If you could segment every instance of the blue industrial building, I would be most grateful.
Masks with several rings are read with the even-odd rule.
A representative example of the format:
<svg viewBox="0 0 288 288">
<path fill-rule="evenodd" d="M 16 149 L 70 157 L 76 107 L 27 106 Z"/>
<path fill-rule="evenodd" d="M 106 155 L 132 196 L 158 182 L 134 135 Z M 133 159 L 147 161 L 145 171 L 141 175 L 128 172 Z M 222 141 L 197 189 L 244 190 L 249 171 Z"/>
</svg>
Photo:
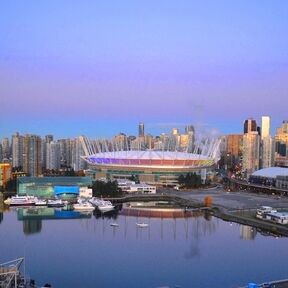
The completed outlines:
<svg viewBox="0 0 288 288">
<path fill-rule="evenodd" d="M 78 196 L 80 192 L 80 188 L 88 187 L 92 185 L 92 181 L 90 177 L 19 177 L 17 181 L 17 195 L 28 195 L 35 196 L 43 198 L 52 198 L 56 197 L 65 198 L 74 198 Z"/>
</svg>

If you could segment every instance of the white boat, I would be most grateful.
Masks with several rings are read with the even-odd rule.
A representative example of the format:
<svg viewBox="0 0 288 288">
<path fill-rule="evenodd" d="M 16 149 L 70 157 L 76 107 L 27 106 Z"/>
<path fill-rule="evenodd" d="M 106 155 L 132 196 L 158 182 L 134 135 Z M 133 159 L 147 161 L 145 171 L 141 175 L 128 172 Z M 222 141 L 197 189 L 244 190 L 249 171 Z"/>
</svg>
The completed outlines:
<svg viewBox="0 0 288 288">
<path fill-rule="evenodd" d="M 54 200 L 49 199 L 47 203 L 47 206 L 50 207 L 64 207 L 65 203 L 60 199 L 56 199 Z"/>
<path fill-rule="evenodd" d="M 110 223 L 110 226 L 115 227 L 119 227 L 119 224 L 115 223 Z"/>
<path fill-rule="evenodd" d="M 261 208 L 257 209 L 256 214 L 256 218 L 260 218 L 261 219 L 265 218 L 266 215 L 270 213 L 276 213 L 277 211 L 277 210 L 269 206 L 261 206 Z"/>
<path fill-rule="evenodd" d="M 145 228 L 149 226 L 149 224 L 142 222 L 140 223 L 136 223 L 136 226 L 140 228 Z"/>
<path fill-rule="evenodd" d="M 114 209 L 114 207 L 110 201 L 106 201 L 102 199 L 94 197 L 89 200 L 89 201 L 92 205 L 96 207 L 103 213 L 110 211 Z"/>
<path fill-rule="evenodd" d="M 107 212 L 111 211 L 115 208 L 114 207 L 109 200 L 110 203 L 104 203 L 100 205 L 97 206 L 97 207 L 100 211 L 104 213 Z"/>
<path fill-rule="evenodd" d="M 95 208 L 91 203 L 87 202 L 83 203 L 83 202 L 81 203 L 77 203 L 73 205 L 74 210 L 81 211 L 94 211 L 95 209 Z"/>
<path fill-rule="evenodd" d="M 99 205 L 103 204 L 103 200 L 99 198 L 93 197 L 89 200 L 89 204 L 90 203 L 94 206 L 98 207 Z"/>
<path fill-rule="evenodd" d="M 4 202 L 6 205 L 15 206 L 34 206 L 35 204 L 35 197 L 33 196 L 21 196 L 15 195 L 17 196 L 12 196 L 12 197 L 5 200 Z"/>
<path fill-rule="evenodd" d="M 47 206 L 47 200 L 43 199 L 39 199 L 35 197 L 35 206 Z"/>
</svg>

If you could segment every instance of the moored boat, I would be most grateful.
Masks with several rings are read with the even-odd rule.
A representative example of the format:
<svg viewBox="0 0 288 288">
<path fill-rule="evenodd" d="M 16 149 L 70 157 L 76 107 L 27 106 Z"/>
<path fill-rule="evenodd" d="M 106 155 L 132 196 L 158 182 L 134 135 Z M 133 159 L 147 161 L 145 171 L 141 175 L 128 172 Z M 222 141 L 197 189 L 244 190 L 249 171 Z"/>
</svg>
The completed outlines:
<svg viewBox="0 0 288 288">
<path fill-rule="evenodd" d="M 47 200 L 43 199 L 35 198 L 35 206 L 47 206 Z"/>
<path fill-rule="evenodd" d="M 95 209 L 95 208 L 91 203 L 87 202 L 83 203 L 83 202 L 81 203 L 77 203 L 73 205 L 74 210 L 81 211 L 94 211 Z"/>
<path fill-rule="evenodd" d="M 272 213 L 276 213 L 277 211 L 277 210 L 269 206 L 261 206 L 258 210 L 257 208 L 256 214 L 256 218 L 260 218 L 261 219 L 265 218 L 266 215 Z"/>
<path fill-rule="evenodd" d="M 99 210 L 103 213 L 110 211 L 114 209 L 114 207 L 110 201 L 105 201 L 105 200 L 94 197 L 89 200 L 89 201 L 92 205 L 98 208 L 98 210 Z"/>
<path fill-rule="evenodd" d="M 47 203 L 47 206 L 50 207 L 64 207 L 65 203 L 60 199 L 49 199 Z"/>
<path fill-rule="evenodd" d="M 17 196 L 12 196 L 12 197 L 5 200 L 4 202 L 6 205 L 15 206 L 34 206 L 35 204 L 35 197 L 33 196 L 21 196 L 15 195 Z"/>
<path fill-rule="evenodd" d="M 136 226 L 140 228 L 145 228 L 149 226 L 149 224 L 142 222 L 138 222 L 140 223 L 136 223 Z"/>
</svg>

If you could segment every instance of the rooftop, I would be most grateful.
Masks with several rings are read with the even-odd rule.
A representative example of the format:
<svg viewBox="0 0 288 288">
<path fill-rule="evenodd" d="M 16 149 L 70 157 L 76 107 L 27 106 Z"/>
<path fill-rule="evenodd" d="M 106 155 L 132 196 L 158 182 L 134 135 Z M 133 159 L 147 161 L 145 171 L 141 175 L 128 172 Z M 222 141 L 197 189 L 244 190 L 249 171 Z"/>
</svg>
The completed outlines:
<svg viewBox="0 0 288 288">
<path fill-rule="evenodd" d="M 253 176 L 265 177 L 270 178 L 276 178 L 276 176 L 288 176 L 288 168 L 280 167 L 268 167 L 270 168 L 266 168 L 255 171 L 252 175 Z"/>
</svg>

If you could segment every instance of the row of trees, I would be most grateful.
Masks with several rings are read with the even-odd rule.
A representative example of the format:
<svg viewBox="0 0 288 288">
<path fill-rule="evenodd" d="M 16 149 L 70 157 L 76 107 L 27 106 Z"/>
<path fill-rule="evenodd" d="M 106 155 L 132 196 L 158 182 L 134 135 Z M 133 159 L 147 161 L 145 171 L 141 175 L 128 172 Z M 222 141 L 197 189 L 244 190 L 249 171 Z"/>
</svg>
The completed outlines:
<svg viewBox="0 0 288 288">
<path fill-rule="evenodd" d="M 106 182 L 100 181 L 96 180 L 98 181 L 94 181 L 92 185 L 92 189 L 93 197 L 121 197 L 123 194 L 122 190 L 118 186 L 118 185 L 117 181 L 110 181 Z"/>
</svg>

